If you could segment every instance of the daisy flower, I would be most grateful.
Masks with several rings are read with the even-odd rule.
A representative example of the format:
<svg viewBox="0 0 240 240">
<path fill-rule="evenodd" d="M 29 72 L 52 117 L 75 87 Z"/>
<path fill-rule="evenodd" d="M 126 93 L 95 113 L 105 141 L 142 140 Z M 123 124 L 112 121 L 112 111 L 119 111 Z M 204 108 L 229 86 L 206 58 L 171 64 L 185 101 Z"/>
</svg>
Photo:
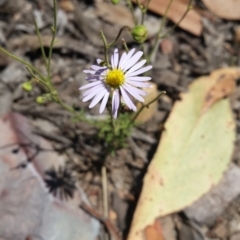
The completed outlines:
<svg viewBox="0 0 240 240">
<path fill-rule="evenodd" d="M 143 51 L 138 51 L 134 55 L 135 49 L 133 49 L 127 53 L 125 51 L 120 58 L 119 56 L 118 49 L 115 49 L 111 57 L 110 66 L 111 67 L 101 66 L 102 60 L 98 59 L 97 60 L 98 65 L 92 65 L 90 70 L 85 70 L 83 71 L 89 75 L 85 78 L 89 83 L 81 87 L 80 86 L 80 90 L 86 90 L 83 94 L 83 103 L 92 99 L 89 108 L 91 108 L 101 101 L 99 113 L 103 112 L 110 96 L 112 101 L 112 114 L 114 118 L 117 118 L 118 108 L 119 110 L 120 102 L 122 101 L 127 105 L 129 109 L 135 111 L 137 110 L 136 106 L 133 101 L 132 97 L 136 99 L 141 102 L 144 102 L 143 96 L 147 94 L 142 90 L 138 88 L 148 87 L 152 86 L 147 81 L 151 80 L 151 77 L 145 76 L 138 76 L 141 74 L 151 69 L 152 67 L 151 65 L 143 67 L 146 62 L 146 60 L 139 61 L 143 54 Z"/>
</svg>

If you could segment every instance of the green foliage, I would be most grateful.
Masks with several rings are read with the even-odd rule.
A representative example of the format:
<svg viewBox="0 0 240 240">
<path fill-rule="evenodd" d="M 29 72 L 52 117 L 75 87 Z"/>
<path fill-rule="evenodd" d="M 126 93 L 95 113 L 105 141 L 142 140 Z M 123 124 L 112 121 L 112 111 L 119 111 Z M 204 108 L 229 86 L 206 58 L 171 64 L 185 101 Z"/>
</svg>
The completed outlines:
<svg viewBox="0 0 240 240">
<path fill-rule="evenodd" d="M 97 126 L 99 129 L 98 135 L 98 139 L 104 142 L 107 147 L 107 149 L 111 152 L 121 148 L 126 147 L 127 143 L 126 142 L 127 139 L 131 133 L 131 129 L 133 128 L 133 124 L 131 122 L 131 115 L 128 113 L 123 113 L 119 115 L 119 116 L 114 122 L 114 126 L 111 118 L 108 119 L 104 121 L 98 122 L 97 121 Z"/>
<path fill-rule="evenodd" d="M 115 5 L 116 5 L 121 1 L 119 0 L 111 0 L 111 3 Z"/>
</svg>

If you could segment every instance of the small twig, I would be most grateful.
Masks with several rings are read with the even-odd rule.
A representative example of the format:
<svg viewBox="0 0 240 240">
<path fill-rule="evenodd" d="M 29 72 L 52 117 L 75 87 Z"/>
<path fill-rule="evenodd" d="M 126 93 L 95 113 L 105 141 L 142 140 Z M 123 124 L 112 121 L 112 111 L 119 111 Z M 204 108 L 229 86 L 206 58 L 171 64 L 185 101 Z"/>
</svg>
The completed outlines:
<svg viewBox="0 0 240 240">
<path fill-rule="evenodd" d="M 42 41 L 41 35 L 39 31 L 38 25 L 37 24 L 36 19 L 34 19 L 34 23 L 36 32 L 39 42 L 41 51 L 44 61 L 46 67 L 47 69 L 48 63 L 48 62 L 45 51 Z"/>
<path fill-rule="evenodd" d="M 54 23 L 52 29 L 53 34 L 49 49 L 49 53 L 47 67 L 48 78 L 50 79 L 51 62 L 53 47 L 54 44 L 57 31 L 57 1 L 55 0 L 53 0 L 54 4 Z"/>
<path fill-rule="evenodd" d="M 104 166 L 102 166 L 101 170 L 102 178 L 102 182 L 103 198 L 103 213 L 105 218 L 108 218 L 109 211 L 108 208 L 108 196 L 107 181 L 107 176 L 106 167 Z"/>
<path fill-rule="evenodd" d="M 91 215 L 96 218 L 103 223 L 107 230 L 111 238 L 111 240 L 120 240 L 121 238 L 117 230 L 114 225 L 113 225 L 109 219 L 104 217 L 89 205 L 84 202 L 82 202 L 80 206 L 81 208 Z"/>
</svg>

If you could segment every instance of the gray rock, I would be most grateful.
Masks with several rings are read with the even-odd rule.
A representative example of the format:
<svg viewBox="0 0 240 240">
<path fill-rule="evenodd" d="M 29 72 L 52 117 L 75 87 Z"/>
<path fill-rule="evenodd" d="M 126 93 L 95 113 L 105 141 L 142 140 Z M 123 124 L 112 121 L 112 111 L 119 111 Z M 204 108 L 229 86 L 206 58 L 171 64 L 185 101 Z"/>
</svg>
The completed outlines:
<svg viewBox="0 0 240 240">
<path fill-rule="evenodd" d="M 229 168 L 218 185 L 212 188 L 210 192 L 205 195 L 192 205 L 184 210 L 185 214 L 191 219 L 197 221 L 198 223 L 205 224 L 209 226 L 213 224 L 215 220 L 224 210 L 231 201 L 240 194 L 240 184 L 239 186 L 240 178 L 240 168 L 235 165 L 236 164 L 231 164 Z"/>
</svg>

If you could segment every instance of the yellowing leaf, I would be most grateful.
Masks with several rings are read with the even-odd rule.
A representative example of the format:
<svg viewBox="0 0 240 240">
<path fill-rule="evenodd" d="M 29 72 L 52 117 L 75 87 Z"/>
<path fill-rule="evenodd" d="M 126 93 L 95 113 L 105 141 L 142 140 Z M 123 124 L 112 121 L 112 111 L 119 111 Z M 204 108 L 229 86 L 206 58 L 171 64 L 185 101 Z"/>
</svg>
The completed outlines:
<svg viewBox="0 0 240 240">
<path fill-rule="evenodd" d="M 134 216 L 128 240 L 141 240 L 145 239 L 145 229 L 149 226 L 153 225 L 157 218 L 182 209 L 191 204 L 208 191 L 210 188 L 218 183 L 227 167 L 232 155 L 235 137 L 235 125 L 229 101 L 228 99 L 220 99 L 217 94 L 218 99 L 210 105 L 203 111 L 207 96 L 213 87 L 219 83 L 219 79 L 223 75 L 235 78 L 240 75 L 240 69 L 234 68 L 216 70 L 209 76 L 199 78 L 190 85 L 188 92 L 181 95 L 181 101 L 176 102 L 170 115 L 165 125 L 165 130 L 162 134 L 159 146 L 144 178 L 144 184 Z"/>
</svg>

